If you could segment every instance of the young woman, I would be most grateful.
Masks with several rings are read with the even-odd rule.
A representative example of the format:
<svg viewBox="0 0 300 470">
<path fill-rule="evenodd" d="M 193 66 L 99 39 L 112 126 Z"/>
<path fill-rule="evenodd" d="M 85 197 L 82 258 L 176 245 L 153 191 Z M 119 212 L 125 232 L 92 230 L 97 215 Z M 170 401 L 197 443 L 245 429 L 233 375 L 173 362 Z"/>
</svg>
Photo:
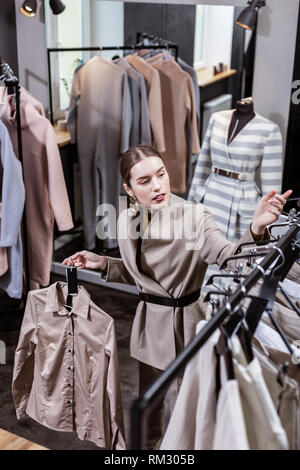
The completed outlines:
<svg viewBox="0 0 300 470">
<path fill-rule="evenodd" d="M 138 146 L 129 149 L 121 158 L 121 173 L 124 187 L 133 203 L 132 207 L 121 212 L 118 223 L 118 239 L 121 258 L 117 259 L 85 251 L 78 252 L 63 261 L 67 265 L 73 265 L 79 268 L 100 269 L 104 278 L 111 282 L 121 282 L 137 285 L 139 292 L 140 302 L 137 309 L 132 328 L 130 348 L 131 355 L 139 361 L 140 397 L 150 385 L 169 365 L 194 336 L 196 324 L 204 317 L 204 306 L 199 298 L 201 285 L 208 265 L 216 263 L 221 266 L 224 260 L 235 252 L 239 244 L 263 238 L 267 234 L 266 227 L 276 221 L 292 191 L 279 195 L 272 191 L 261 199 L 256 208 L 251 224 L 238 244 L 231 243 L 222 236 L 212 217 L 202 204 L 193 204 L 171 194 L 168 174 L 162 158 L 158 152 L 150 147 Z M 163 398 L 152 412 L 148 424 L 148 448 L 155 448 L 162 434 Z"/>
</svg>

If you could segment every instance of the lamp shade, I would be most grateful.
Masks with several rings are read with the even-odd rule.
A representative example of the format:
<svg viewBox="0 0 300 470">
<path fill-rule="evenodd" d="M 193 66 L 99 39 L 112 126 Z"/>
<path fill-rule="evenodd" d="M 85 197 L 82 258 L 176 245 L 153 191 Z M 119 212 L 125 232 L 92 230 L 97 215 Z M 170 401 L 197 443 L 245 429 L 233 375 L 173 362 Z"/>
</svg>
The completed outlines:
<svg viewBox="0 0 300 470">
<path fill-rule="evenodd" d="M 28 17 L 34 17 L 36 16 L 37 6 L 37 0 L 25 0 L 20 8 L 21 13 Z"/>
<path fill-rule="evenodd" d="M 51 8 L 54 15 L 57 15 L 61 13 L 65 10 L 65 6 L 63 2 L 60 0 L 50 0 L 49 5 L 50 3 L 50 8 Z"/>
<path fill-rule="evenodd" d="M 239 26 L 243 28 L 248 30 L 252 30 L 255 28 L 257 20 L 257 4 L 256 0 L 253 0 L 251 4 L 241 12 L 235 23 Z"/>
</svg>

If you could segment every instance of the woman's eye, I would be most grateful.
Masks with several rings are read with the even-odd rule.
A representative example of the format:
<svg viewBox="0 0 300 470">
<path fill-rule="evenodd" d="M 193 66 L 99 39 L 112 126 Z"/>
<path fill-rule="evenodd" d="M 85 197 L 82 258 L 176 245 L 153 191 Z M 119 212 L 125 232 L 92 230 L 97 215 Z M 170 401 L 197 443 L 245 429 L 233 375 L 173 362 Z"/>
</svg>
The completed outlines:
<svg viewBox="0 0 300 470">
<path fill-rule="evenodd" d="M 164 172 L 159 175 L 160 176 L 164 176 L 165 174 L 165 172 Z"/>
<path fill-rule="evenodd" d="M 141 182 L 141 184 L 147 184 L 148 183 L 147 179 L 146 181 Z"/>
</svg>

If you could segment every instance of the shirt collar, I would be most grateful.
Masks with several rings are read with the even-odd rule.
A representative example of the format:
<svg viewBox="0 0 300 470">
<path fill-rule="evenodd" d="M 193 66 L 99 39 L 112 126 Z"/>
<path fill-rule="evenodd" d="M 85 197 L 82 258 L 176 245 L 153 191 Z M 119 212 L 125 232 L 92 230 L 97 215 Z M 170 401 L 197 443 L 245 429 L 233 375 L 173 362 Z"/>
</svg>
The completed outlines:
<svg viewBox="0 0 300 470">
<path fill-rule="evenodd" d="M 72 309 L 70 312 L 66 309 L 65 305 L 67 298 L 67 284 L 62 282 L 57 282 L 53 284 L 48 288 L 46 303 L 45 313 L 52 313 L 56 312 L 61 315 L 68 315 L 75 314 L 85 319 L 88 319 L 89 309 L 91 300 L 90 295 L 82 285 L 78 285 L 78 294 L 72 297 Z"/>
</svg>

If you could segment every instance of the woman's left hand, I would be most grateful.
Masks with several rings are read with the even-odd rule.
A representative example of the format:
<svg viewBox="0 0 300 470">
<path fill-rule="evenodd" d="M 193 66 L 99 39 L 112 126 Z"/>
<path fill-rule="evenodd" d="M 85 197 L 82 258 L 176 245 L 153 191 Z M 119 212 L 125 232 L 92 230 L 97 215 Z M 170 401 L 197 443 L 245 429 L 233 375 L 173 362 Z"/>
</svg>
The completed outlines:
<svg viewBox="0 0 300 470">
<path fill-rule="evenodd" d="M 253 218 L 251 226 L 254 233 L 258 235 L 262 235 L 268 225 L 272 224 L 277 221 L 280 215 L 287 200 L 292 193 L 292 189 L 287 191 L 281 195 L 277 194 L 275 190 L 272 190 L 266 195 L 261 198 L 256 207 Z"/>
</svg>

